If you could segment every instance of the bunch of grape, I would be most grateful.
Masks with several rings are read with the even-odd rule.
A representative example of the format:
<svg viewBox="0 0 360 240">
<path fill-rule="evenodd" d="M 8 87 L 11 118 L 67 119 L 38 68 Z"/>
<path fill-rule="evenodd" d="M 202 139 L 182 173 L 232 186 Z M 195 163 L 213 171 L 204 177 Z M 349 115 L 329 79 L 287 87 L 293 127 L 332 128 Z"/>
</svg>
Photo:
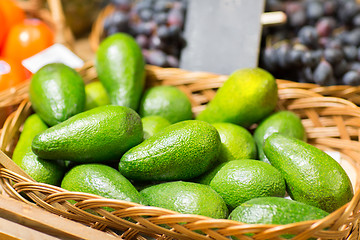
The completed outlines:
<svg viewBox="0 0 360 240">
<path fill-rule="evenodd" d="M 284 11 L 287 15 L 287 23 L 281 26 L 267 27 L 263 29 L 261 54 L 260 57 L 260 66 L 271 72 L 275 77 L 294 81 L 314 83 L 324 86 L 335 85 L 351 85 L 356 86 L 360 84 L 360 7 L 355 0 L 306 0 L 302 1 L 278 0 L 267 0 L 266 5 L 266 11 Z"/>
<path fill-rule="evenodd" d="M 112 4 L 116 7 L 114 13 L 106 17 L 104 23 L 105 37 L 117 32 L 125 32 L 131 34 L 136 40 L 143 51 L 143 54 L 147 63 L 163 67 L 178 67 L 181 49 L 185 46 L 185 42 L 182 35 L 187 5 L 186 0 L 144 0 L 133 2 L 130 0 L 112 0 Z"/>
</svg>

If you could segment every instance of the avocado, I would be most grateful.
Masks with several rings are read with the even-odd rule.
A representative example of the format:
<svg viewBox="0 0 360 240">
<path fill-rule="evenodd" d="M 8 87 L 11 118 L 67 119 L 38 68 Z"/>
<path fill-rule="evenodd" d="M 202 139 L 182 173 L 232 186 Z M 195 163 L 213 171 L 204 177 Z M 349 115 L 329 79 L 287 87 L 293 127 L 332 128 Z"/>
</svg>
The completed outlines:
<svg viewBox="0 0 360 240">
<path fill-rule="evenodd" d="M 259 155 L 259 159 L 265 162 L 270 163 L 266 157 L 263 150 L 263 146 L 265 139 L 273 133 L 277 132 L 283 135 L 294 137 L 301 140 L 306 141 L 306 134 L 304 126 L 303 126 L 300 118 L 294 113 L 290 111 L 284 111 L 286 110 L 274 113 L 263 120 L 255 130 L 253 136 L 255 140 L 257 147 Z"/>
<path fill-rule="evenodd" d="M 284 197 L 286 188 L 284 178 L 278 170 L 269 164 L 257 160 L 247 159 L 243 159 L 241 160 L 235 160 L 227 162 L 221 164 L 211 171 L 204 175 L 200 181 L 200 183 L 207 183 L 222 197 L 229 208 L 231 210 L 235 208 L 244 202 L 253 198 L 273 196 L 276 197 Z"/>
<path fill-rule="evenodd" d="M 161 86 L 157 86 L 147 89 L 142 98 L 140 103 L 139 112 L 140 116 L 144 117 L 148 116 L 155 115 L 161 116 L 168 120 L 170 123 L 174 123 L 186 120 L 190 120 L 193 119 L 192 107 L 190 100 L 185 93 L 176 87 L 172 86 L 163 85 Z"/>
<path fill-rule="evenodd" d="M 251 125 L 260 121 L 272 113 L 276 106 L 278 98 L 277 85 L 275 78 L 270 73 L 263 69 L 259 68 L 245 68 L 233 72 L 220 88 L 217 91 L 213 99 L 208 103 L 206 108 L 197 115 L 196 119 L 206 121 L 210 123 L 223 122 L 233 123 L 247 128 Z"/>
<path fill-rule="evenodd" d="M 73 116 L 83 111 L 84 111 L 86 98 L 85 95 L 85 86 L 82 78 L 75 70 L 62 63 L 53 63 L 45 65 L 32 76 L 30 83 L 29 95 L 30 101 L 34 110 L 42 119 L 47 125 L 52 126 L 64 121 Z"/>
<path fill-rule="evenodd" d="M 140 143 L 143 139 L 143 130 L 140 116 L 135 111 L 130 108 L 122 106 L 105 105 L 80 113 L 65 121 L 44 131 L 35 137 L 32 143 L 32 151 L 41 158 L 53 160 L 60 160 L 64 159 L 76 162 L 90 163 L 91 162 L 107 162 L 118 161 L 125 152 L 132 147 Z"/>
<path fill-rule="evenodd" d="M 147 180 L 153 181 L 160 180 L 160 181 L 183 180 L 193 178 L 200 175 L 212 167 L 216 161 L 219 154 L 221 144 L 219 135 L 216 129 L 210 124 L 202 121 L 192 120 L 187 120 L 170 125 L 161 131 L 126 152 L 120 160 L 119 167 L 119 171 L 126 177 L 133 180 L 138 180 L 142 181 Z"/>
<path fill-rule="evenodd" d="M 137 110 L 143 92 L 145 79 L 145 62 L 140 48 L 133 37 L 125 33 L 116 33 L 106 38 L 101 42 L 97 51 L 96 52 L 95 66 L 99 79 L 104 86 L 110 98 L 110 102 L 114 105 L 125 106 Z"/>
<path fill-rule="evenodd" d="M 74 167 L 67 172 L 63 179 L 61 183 L 61 187 L 67 190 L 71 191 L 88 193 L 93 194 L 112 199 L 117 199 L 141 204 L 146 205 L 146 201 L 131 183 L 115 169 L 109 166 L 101 164 L 82 164 Z"/>
<path fill-rule="evenodd" d="M 94 81 L 85 85 L 86 102 L 85 105 L 85 111 L 97 107 L 110 104 L 110 100 L 108 95 L 102 83 L 98 81 Z"/>
<path fill-rule="evenodd" d="M 15 163 L 21 168 L 31 177 L 38 182 L 45 183 L 53 185 L 59 185 L 63 176 L 65 172 L 65 165 L 61 162 L 57 162 L 41 159 L 35 155 L 32 151 L 31 146 L 33 138 L 38 134 L 48 129 L 48 127 L 37 114 L 33 114 L 25 120 L 23 128 L 18 141 L 15 147 L 12 158 Z"/>
<path fill-rule="evenodd" d="M 250 224 L 276 224 L 283 225 L 298 222 L 304 221 L 321 219 L 330 214 L 316 207 L 300 202 L 288 199 L 276 197 L 261 197 L 259 198 L 255 198 L 245 202 L 240 205 L 231 212 L 228 218 L 237 221 Z"/>
<path fill-rule="evenodd" d="M 218 219 L 221 218 L 226 218 L 228 214 L 228 210 L 224 201 L 211 187 L 202 184 L 182 181 L 170 182 L 162 183 L 148 187 L 140 191 L 140 193 L 147 201 L 150 206 L 160 207 L 185 214 L 196 214 Z"/>
<path fill-rule="evenodd" d="M 146 139 L 152 136 L 156 133 L 160 131 L 171 124 L 168 120 L 160 116 L 154 115 L 152 116 L 143 117 L 141 120 L 142 120 L 144 135 L 144 139 Z"/>
<path fill-rule="evenodd" d="M 265 140 L 264 148 L 264 152 L 271 164 L 281 172 L 285 179 L 287 187 L 287 191 L 292 199 L 317 207 L 327 212 L 332 212 L 345 204 L 351 200 L 353 196 L 353 190 L 352 183 L 341 165 L 327 154 L 318 148 L 298 139 L 282 135 L 278 133 L 274 133 Z"/>
<path fill-rule="evenodd" d="M 257 159 L 257 149 L 255 141 L 253 137 L 250 132 L 246 129 L 240 126 L 230 123 L 215 123 L 211 124 L 216 128 L 219 133 L 222 144 L 219 158 L 219 162 L 225 162 L 234 160 L 245 159 Z"/>
</svg>

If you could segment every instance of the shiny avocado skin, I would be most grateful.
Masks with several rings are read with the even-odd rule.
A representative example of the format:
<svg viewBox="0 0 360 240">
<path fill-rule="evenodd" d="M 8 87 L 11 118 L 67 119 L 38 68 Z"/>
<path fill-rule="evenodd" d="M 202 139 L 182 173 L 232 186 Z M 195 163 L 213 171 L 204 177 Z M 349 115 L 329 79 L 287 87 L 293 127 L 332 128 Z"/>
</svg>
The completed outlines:
<svg viewBox="0 0 360 240">
<path fill-rule="evenodd" d="M 109 166 L 101 164 L 81 164 L 83 165 L 78 165 L 73 168 L 68 172 L 66 174 L 61 183 L 61 187 L 70 191 L 83 192 L 93 194 L 112 199 L 116 199 L 128 201 L 146 205 L 147 204 L 145 200 L 131 183 L 115 169 Z"/>
<path fill-rule="evenodd" d="M 44 66 L 34 74 L 30 82 L 29 97 L 34 110 L 43 120 L 48 126 L 53 126 L 66 120 L 72 116 L 84 111 L 86 99 L 85 92 L 85 85 L 80 75 L 73 69 L 61 63 L 53 63 Z"/>
<path fill-rule="evenodd" d="M 246 223 L 251 224 L 277 224 L 281 225 L 310 220 L 314 220 L 323 218 L 330 214 L 316 207 L 299 202 L 288 199 L 281 198 L 277 197 L 262 197 L 252 199 L 242 204 L 233 210 L 229 215 L 229 219 Z"/>
<path fill-rule="evenodd" d="M 64 122 L 50 128 L 35 137 L 32 143 L 32 149 L 35 154 L 42 158 L 51 160 L 64 159 L 76 162 L 105 162 L 118 161 L 123 154 L 132 147 L 140 143 L 143 139 L 143 130 L 140 116 L 133 110 L 129 108 L 121 106 L 106 105 L 92 109 L 74 116 Z"/>
<path fill-rule="evenodd" d="M 123 33 L 116 33 L 103 40 L 96 53 L 95 65 L 99 78 L 109 95 L 111 103 L 114 105 L 125 106 L 137 110 L 139 105 L 145 82 L 145 62 L 140 48 L 134 39 L 130 35 Z"/>
<path fill-rule="evenodd" d="M 208 170 L 216 161 L 220 151 L 221 144 L 220 137 L 216 129 L 210 124 L 202 121 L 192 120 L 188 120 L 173 124 L 167 127 L 160 132 L 142 142 L 125 153 L 120 160 L 119 167 L 119 171 L 126 177 L 135 180 L 165 180 L 186 180 L 198 176 Z"/>
<path fill-rule="evenodd" d="M 275 132 L 265 140 L 264 151 L 271 164 L 282 173 L 285 179 L 287 187 L 287 191 L 292 199 L 317 207 L 328 212 L 332 212 L 351 200 L 353 196 L 353 188 L 350 180 L 343 168 L 333 159 L 323 151 L 313 146 L 298 139 L 284 136 Z"/>
</svg>

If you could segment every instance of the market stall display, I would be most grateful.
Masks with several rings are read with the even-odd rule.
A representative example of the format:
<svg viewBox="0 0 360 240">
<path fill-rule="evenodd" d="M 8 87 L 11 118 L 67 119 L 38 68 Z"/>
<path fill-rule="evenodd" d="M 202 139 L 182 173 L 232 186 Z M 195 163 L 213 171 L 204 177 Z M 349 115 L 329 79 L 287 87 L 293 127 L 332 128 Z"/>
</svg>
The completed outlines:
<svg viewBox="0 0 360 240">
<path fill-rule="evenodd" d="M 323 150 L 340 152 L 343 166 L 350 171 L 355 190 L 355 194 L 350 202 L 323 219 L 302 222 L 286 225 L 249 225 L 234 221 L 222 219 L 213 219 L 208 217 L 182 214 L 165 209 L 146 206 L 124 201 L 104 198 L 90 194 L 70 192 L 58 187 L 32 181 L 4 168 L 1 171 L 2 186 L 8 195 L 25 202 L 29 202 L 22 196 L 25 194 L 40 206 L 54 213 L 86 224 L 94 228 L 120 235 L 127 239 L 143 239 L 142 234 L 156 238 L 167 237 L 178 239 L 221 239 L 231 236 L 251 238 L 246 233 L 253 233 L 253 237 L 261 238 L 280 237 L 286 233 L 294 234 L 298 237 L 322 237 L 334 239 L 346 238 L 355 240 L 358 234 L 357 213 L 359 198 L 357 169 L 358 163 L 358 132 L 360 111 L 358 107 L 347 100 L 331 97 L 324 97 L 319 94 L 306 90 L 286 87 L 289 81 L 277 80 L 279 99 L 277 109 L 290 110 L 300 117 L 305 128 L 308 138 L 308 142 Z M 203 110 L 216 93 L 217 89 L 223 85 L 228 77 L 209 73 L 191 72 L 178 69 L 169 69 L 152 66 L 146 66 L 147 86 L 166 85 L 176 86 L 183 90 L 189 97 L 192 103 L 193 111 L 196 115 Z M 22 124 L 33 111 L 30 104 L 27 100 L 21 104 L 19 109 L 9 117 L 2 131 L 1 142 L 2 148 L 10 157 Z M 86 82 L 94 81 L 97 77 L 92 64 L 79 71 Z M 76 204 L 70 204 L 67 200 L 75 200 Z M 115 211 L 109 211 L 108 207 L 115 209 Z"/>
</svg>

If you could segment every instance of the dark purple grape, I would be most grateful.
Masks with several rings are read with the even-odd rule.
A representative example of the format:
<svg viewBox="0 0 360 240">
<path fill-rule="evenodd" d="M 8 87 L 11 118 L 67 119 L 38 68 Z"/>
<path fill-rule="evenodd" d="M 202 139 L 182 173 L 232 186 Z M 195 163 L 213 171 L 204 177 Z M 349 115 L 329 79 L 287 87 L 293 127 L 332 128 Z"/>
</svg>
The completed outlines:
<svg viewBox="0 0 360 240">
<path fill-rule="evenodd" d="M 288 15 L 288 22 L 291 27 L 298 28 L 304 26 L 306 23 L 306 14 L 304 10 L 299 10 L 290 15 Z"/>
<path fill-rule="evenodd" d="M 285 11 L 286 5 L 287 3 L 281 0 L 269 0 L 265 1 L 266 3 L 266 7 L 267 11 Z"/>
<path fill-rule="evenodd" d="M 156 28 L 156 24 L 153 22 L 141 22 L 133 26 L 133 29 L 136 34 L 144 34 L 149 36 L 150 35 L 154 32 Z"/>
<path fill-rule="evenodd" d="M 155 1 L 155 3 L 153 7 L 154 11 L 159 12 L 163 12 L 168 11 L 171 7 L 171 3 L 169 1 L 165 0 L 159 0 Z"/>
<path fill-rule="evenodd" d="M 344 54 L 346 60 L 350 62 L 352 61 L 356 61 L 357 60 L 358 50 L 357 52 L 357 47 L 349 45 L 348 46 L 344 46 L 343 50 Z"/>
<path fill-rule="evenodd" d="M 313 77 L 313 72 L 311 68 L 310 67 L 306 67 L 302 69 L 302 75 L 306 83 L 307 82 L 312 83 L 314 82 Z"/>
<path fill-rule="evenodd" d="M 291 49 L 288 54 L 288 60 L 290 65 L 294 67 L 298 67 L 302 66 L 302 57 L 303 51 L 295 49 Z"/>
<path fill-rule="evenodd" d="M 345 73 L 342 79 L 343 83 L 347 85 L 356 86 L 360 85 L 360 73 L 352 70 Z"/>
<path fill-rule="evenodd" d="M 324 50 L 324 56 L 325 60 L 329 62 L 330 64 L 334 65 L 338 63 L 342 60 L 344 56 L 342 51 L 340 49 L 334 48 L 328 48 Z"/>
<path fill-rule="evenodd" d="M 321 85 L 328 85 L 331 80 L 333 75 L 333 71 L 332 67 L 328 61 L 322 60 L 316 68 L 315 68 L 313 76 L 314 80 L 315 83 Z"/>
<path fill-rule="evenodd" d="M 352 20 L 357 13 L 359 13 L 359 8 L 358 4 L 354 1 L 346 1 L 342 3 L 341 2 L 341 7 L 338 8 L 338 16 L 339 20 L 345 24 L 350 24 Z"/>
<path fill-rule="evenodd" d="M 355 15 L 357 16 L 354 16 L 353 20 L 352 21 L 353 26 L 356 27 L 360 27 L 360 14 L 359 13 Z"/>
<path fill-rule="evenodd" d="M 153 17 L 154 21 L 159 25 L 166 24 L 167 22 L 168 14 L 165 12 L 160 12 L 153 15 Z"/>
<path fill-rule="evenodd" d="M 170 32 L 169 27 L 168 27 L 165 25 L 160 25 L 157 29 L 157 34 L 160 39 L 166 39 L 170 37 Z"/>
<path fill-rule="evenodd" d="M 351 62 L 353 63 L 349 63 L 348 66 L 348 70 L 353 70 L 359 72 L 360 72 L 360 62 Z"/>
<path fill-rule="evenodd" d="M 288 57 L 290 50 L 290 45 L 286 43 L 284 43 L 280 45 L 276 50 L 277 57 L 279 66 L 284 69 L 289 68 L 290 66 L 290 62 L 288 61 Z"/>
<path fill-rule="evenodd" d="M 136 2 L 136 3 L 133 8 L 135 12 L 140 13 L 141 10 L 146 9 L 151 9 L 152 7 L 152 3 L 153 5 L 152 1 L 147 0 L 144 0 L 140 1 Z"/>
<path fill-rule="evenodd" d="M 166 66 L 167 62 L 167 58 L 166 54 L 159 50 L 150 50 L 148 56 L 148 63 L 154 65 L 163 67 Z"/>
<path fill-rule="evenodd" d="M 118 33 L 119 32 L 128 32 L 129 30 L 129 17 L 126 13 L 119 11 L 115 11 L 114 13 L 105 18 L 104 23 L 104 28 L 108 34 L 109 32 L 115 33 L 113 32 L 116 27 Z M 110 32 L 110 27 L 111 27 L 111 31 Z"/>
<path fill-rule="evenodd" d="M 139 16 L 142 21 L 146 22 L 151 20 L 153 15 L 153 11 L 152 10 L 148 8 L 146 8 L 142 9 L 139 13 Z"/>
<path fill-rule="evenodd" d="M 312 26 L 311 26 L 308 25 L 301 28 L 298 34 L 298 36 L 300 43 L 304 44 L 304 45 L 312 47 L 316 46 L 318 41 L 318 37 L 317 30 Z"/>
<path fill-rule="evenodd" d="M 141 48 L 148 48 L 149 44 L 149 40 L 147 36 L 143 34 L 140 34 L 136 36 L 136 41 Z"/>
<path fill-rule="evenodd" d="M 335 15 L 337 7 L 337 3 L 336 0 L 327 0 L 323 2 L 324 12 L 325 15 L 330 16 Z"/>
<path fill-rule="evenodd" d="M 360 44 L 360 29 L 358 28 L 359 29 L 355 29 L 349 32 L 344 34 L 343 39 L 344 43 L 350 45 L 359 46 Z"/>
<path fill-rule="evenodd" d="M 262 62 L 265 68 L 271 71 L 275 71 L 277 69 L 278 63 L 277 58 L 276 49 L 272 47 L 266 47 L 263 52 L 263 55 Z"/>
<path fill-rule="evenodd" d="M 111 26 L 107 28 L 106 31 L 106 35 L 109 36 L 119 32 L 118 28 L 115 26 Z"/>
<path fill-rule="evenodd" d="M 324 17 L 320 19 L 319 20 L 316 24 L 316 28 L 318 35 L 318 36 L 323 37 L 327 37 L 331 35 L 333 30 L 336 26 L 336 22 L 334 18 L 330 17 Z"/>
<path fill-rule="evenodd" d="M 333 71 L 334 69 L 334 73 L 335 77 L 340 78 L 344 73 L 348 71 L 348 67 L 349 67 L 347 62 L 345 61 L 347 60 L 343 60 L 341 61 L 337 64 L 335 65 Z"/>
<path fill-rule="evenodd" d="M 331 38 L 325 46 L 325 48 L 334 48 L 341 49 L 343 45 L 342 44 L 342 40 L 339 38 L 333 38 L 332 40 Z"/>
<path fill-rule="evenodd" d="M 158 36 L 154 35 L 150 37 L 149 48 L 152 49 L 163 49 L 165 48 L 165 44 L 164 43 Z"/>
<path fill-rule="evenodd" d="M 318 65 L 321 59 L 321 58 L 318 53 L 319 52 L 311 51 L 305 51 L 302 55 L 302 61 L 303 65 L 308 67 L 312 68 Z"/>
<path fill-rule="evenodd" d="M 317 21 L 320 18 L 324 15 L 324 8 L 323 3 L 322 3 L 319 1 L 309 1 L 306 5 L 306 14 L 308 19 L 313 22 Z"/>
<path fill-rule="evenodd" d="M 177 57 L 170 55 L 168 55 L 166 59 L 167 59 L 167 63 L 169 67 L 173 67 L 175 68 L 179 67 L 179 59 Z"/>
<path fill-rule="evenodd" d="M 121 11 L 128 12 L 131 8 L 132 3 L 131 0 L 111 0 L 111 2 L 117 7 L 115 8 Z"/>
<path fill-rule="evenodd" d="M 169 12 L 167 22 L 170 25 L 183 26 L 184 22 L 184 16 L 180 10 L 175 9 L 171 9 Z"/>
</svg>

